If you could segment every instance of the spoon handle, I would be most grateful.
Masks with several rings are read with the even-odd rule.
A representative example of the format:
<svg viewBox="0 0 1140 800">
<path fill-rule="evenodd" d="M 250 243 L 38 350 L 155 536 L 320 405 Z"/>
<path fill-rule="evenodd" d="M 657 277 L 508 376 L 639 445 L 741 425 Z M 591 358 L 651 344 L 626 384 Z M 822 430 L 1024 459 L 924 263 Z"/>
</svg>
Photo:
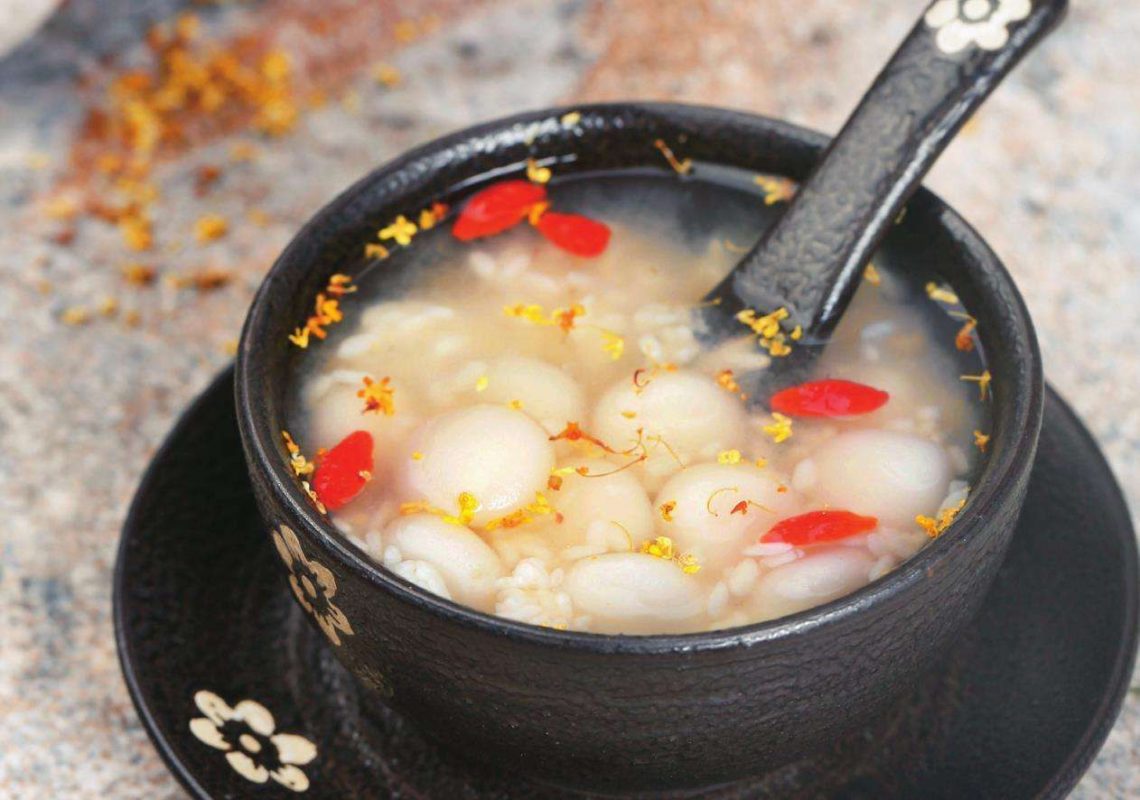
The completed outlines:
<svg viewBox="0 0 1140 800">
<path fill-rule="evenodd" d="M 896 51 L 782 215 L 723 282 L 707 298 L 743 305 L 765 313 L 785 305 L 792 324 L 801 324 L 808 340 L 823 341 L 830 334 L 859 282 L 860 273 L 928 169 L 966 119 L 1025 54 L 1062 19 L 1067 0 L 936 0 Z"/>
</svg>

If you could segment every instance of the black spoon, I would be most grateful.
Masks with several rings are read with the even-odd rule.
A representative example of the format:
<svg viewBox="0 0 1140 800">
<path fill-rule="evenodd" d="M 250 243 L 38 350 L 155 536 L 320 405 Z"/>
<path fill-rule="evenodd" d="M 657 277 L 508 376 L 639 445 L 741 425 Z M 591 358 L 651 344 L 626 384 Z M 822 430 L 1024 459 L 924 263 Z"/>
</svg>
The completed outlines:
<svg viewBox="0 0 1140 800">
<path fill-rule="evenodd" d="M 754 403 L 764 403 L 778 389 L 804 381 L 859 284 L 867 262 L 933 162 L 972 113 L 1024 55 L 1062 19 L 1068 0 L 935 0 L 890 59 L 777 222 L 762 237 L 730 274 L 708 294 L 701 312 L 704 343 L 711 344 L 749 331 L 735 315 L 746 308 L 762 315 L 784 308 L 789 314 L 780 324 L 786 336 L 799 326 L 801 335 L 786 356 L 773 358 L 771 366 L 743 379 Z"/>
</svg>

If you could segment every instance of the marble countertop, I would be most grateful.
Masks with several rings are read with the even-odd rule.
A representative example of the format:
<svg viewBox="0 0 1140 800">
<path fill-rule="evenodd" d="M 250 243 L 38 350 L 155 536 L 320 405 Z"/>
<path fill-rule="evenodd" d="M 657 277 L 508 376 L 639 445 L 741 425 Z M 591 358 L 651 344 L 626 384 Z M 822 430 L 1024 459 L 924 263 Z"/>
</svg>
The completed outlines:
<svg viewBox="0 0 1140 800">
<path fill-rule="evenodd" d="M 269 139 L 240 121 L 188 134 L 188 142 L 159 151 L 148 179 L 157 195 L 139 200 L 153 215 L 153 250 L 131 253 L 116 227 L 68 205 L 92 200 L 91 106 L 105 96 L 107 79 L 128 64 L 150 64 L 142 31 L 182 8 L 178 0 L 71 0 L 0 63 L 0 447 L 0 519 L 0 796 L 24 798 L 169 798 L 183 796 L 148 742 L 123 686 L 114 650 L 109 586 L 118 533 L 140 473 L 178 414 L 228 361 L 248 302 L 267 266 L 303 220 L 364 171 L 419 142 L 476 121 L 553 103 L 626 98 L 672 99 L 740 107 L 833 132 L 921 9 L 917 3 L 766 0 L 751 3 L 564 0 L 322 2 L 189 3 L 202 17 L 201 39 L 239 47 L 279 46 L 300 67 L 298 115 L 290 131 Z M 1107 453 L 1134 510 L 1140 502 L 1140 120 L 1136 100 L 1140 4 L 1092 0 L 1076 3 L 1063 27 L 1016 71 L 944 155 L 927 182 L 978 227 L 1010 268 L 1036 320 L 1049 379 L 1080 412 Z M 1098 799 L 1140 797 L 1140 686 L 1074 796 Z M 207 244 L 195 241 L 195 223 L 205 213 L 228 219 L 229 233 Z M 0 28 L 13 25 L 45 3 L 0 3 Z M 157 270 L 152 286 L 125 281 L 123 268 L 132 263 Z"/>
</svg>

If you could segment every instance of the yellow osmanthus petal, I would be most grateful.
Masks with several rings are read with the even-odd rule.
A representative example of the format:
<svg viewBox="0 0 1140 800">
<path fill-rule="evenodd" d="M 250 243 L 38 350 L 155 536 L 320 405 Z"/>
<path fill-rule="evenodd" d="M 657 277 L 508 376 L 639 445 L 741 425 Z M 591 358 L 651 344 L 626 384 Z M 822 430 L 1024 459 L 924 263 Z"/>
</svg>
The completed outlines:
<svg viewBox="0 0 1140 800">
<path fill-rule="evenodd" d="M 390 377 L 384 377 L 378 383 L 369 376 L 364 376 L 362 380 L 363 385 L 361 389 L 357 391 L 357 397 L 364 400 L 364 407 L 362 413 L 382 413 L 386 416 L 391 416 L 395 414 L 394 397 L 394 388 L 390 386 Z"/>
<path fill-rule="evenodd" d="M 556 326 L 567 333 L 575 327 L 577 318 L 583 316 L 588 312 L 582 304 L 575 304 L 567 308 L 558 308 L 551 311 L 548 315 L 542 306 L 537 304 L 519 304 L 504 307 L 503 312 L 506 316 L 522 319 L 533 324 L 544 326 Z"/>
<path fill-rule="evenodd" d="M 659 536 L 652 539 L 648 539 L 643 542 L 639 548 L 639 552 L 667 560 L 671 560 L 674 555 L 674 545 L 671 537 Z"/>
<path fill-rule="evenodd" d="M 327 514 L 327 510 L 325 505 L 321 501 L 314 490 L 312 488 L 309 482 L 305 480 L 301 480 L 300 483 L 302 488 L 321 514 Z"/>
<path fill-rule="evenodd" d="M 956 305 L 960 303 L 958 296 L 951 290 L 934 282 L 928 282 L 925 286 L 925 290 L 929 298 L 937 302 L 952 305 Z"/>
<path fill-rule="evenodd" d="M 523 319 L 532 323 L 539 325 L 551 325 L 554 323 L 547 319 L 543 307 L 536 304 L 520 304 L 522 303 L 504 307 L 503 312 L 506 316 Z"/>
<path fill-rule="evenodd" d="M 481 504 L 471 492 L 462 492 L 458 498 L 458 504 L 461 516 L 469 521 L 473 514 L 480 508 Z"/>
<path fill-rule="evenodd" d="M 153 284 L 157 276 L 157 270 L 152 266 L 134 262 L 123 265 L 121 271 L 124 279 L 128 283 L 132 285 L 141 287 Z"/>
<path fill-rule="evenodd" d="M 559 308 L 551 312 L 551 318 L 563 332 L 568 333 L 575 325 L 575 320 L 579 317 L 583 316 L 587 313 L 585 307 L 580 304 L 575 304 L 567 308 Z"/>
<path fill-rule="evenodd" d="M 674 561 L 682 570 L 686 574 L 695 574 L 700 571 L 701 565 L 694 554 L 686 552 L 675 557 Z"/>
<path fill-rule="evenodd" d="M 758 343 L 774 357 L 783 357 L 792 352 L 780 323 L 789 318 L 790 314 L 786 308 L 782 307 L 770 313 L 760 317 L 754 309 L 745 309 L 737 313 L 735 319 L 750 328 L 757 337 Z M 802 330 L 797 326 L 793 333 L 797 338 L 802 335 Z"/>
<path fill-rule="evenodd" d="M 478 378 L 475 383 L 474 388 L 476 392 L 482 392 L 486 390 L 489 384 L 489 380 L 488 376 L 484 375 Z"/>
<path fill-rule="evenodd" d="M 671 522 L 674 520 L 673 513 L 677 505 L 677 501 L 673 500 L 662 503 L 659 507 L 659 512 L 662 519 L 666 522 Z"/>
<path fill-rule="evenodd" d="M 755 175 L 752 181 L 765 191 L 764 201 L 766 205 L 772 205 L 778 202 L 790 200 L 795 194 L 798 185 L 790 179 L 781 176 Z"/>
<path fill-rule="evenodd" d="M 290 465 L 296 476 L 301 477 L 311 475 L 315 470 L 315 465 L 304 456 L 300 448 L 296 443 L 291 435 L 286 430 L 282 430 L 281 434 L 290 459 Z"/>
<path fill-rule="evenodd" d="M 736 449 L 731 449 L 720 452 L 717 457 L 718 463 L 724 465 L 734 465 L 742 463 L 742 455 L 740 451 Z"/>
<path fill-rule="evenodd" d="M 661 139 L 654 140 L 654 147 L 660 151 L 673 170 L 680 175 L 686 175 L 690 173 L 692 169 L 692 160 L 688 158 L 681 160 L 678 159 L 670 147 Z"/>
<path fill-rule="evenodd" d="M 378 233 L 379 239 L 384 240 L 392 239 L 398 244 L 404 246 L 408 245 L 418 230 L 416 224 L 408 220 L 405 216 L 401 214 L 389 225 L 381 229 Z"/>
<path fill-rule="evenodd" d="M 289 341 L 303 349 L 307 348 L 310 342 L 310 335 L 323 340 L 327 335 L 327 326 L 343 321 L 343 313 L 340 308 L 338 298 L 348 293 L 356 291 L 356 287 L 351 285 L 352 280 L 350 276 L 338 273 L 331 276 L 324 292 L 317 294 L 314 303 L 314 313 L 307 319 L 303 328 L 296 328 L 288 337 Z"/>
<path fill-rule="evenodd" d="M 926 531 L 931 538 L 936 538 L 950 526 L 958 514 L 967 503 L 964 497 L 958 504 L 952 507 L 941 509 L 935 519 L 921 514 L 915 517 L 915 522 Z"/>
<path fill-rule="evenodd" d="M 759 336 L 767 338 L 773 337 L 781 331 L 779 323 L 789 317 L 789 312 L 784 306 L 766 315 L 759 316 L 754 309 L 745 309 L 734 315 L 737 320 L 748 327 Z"/>
<path fill-rule="evenodd" d="M 971 316 L 967 315 L 962 315 L 965 321 L 955 336 L 955 346 L 959 351 L 968 352 L 975 350 L 975 344 L 972 335 L 977 326 L 977 320 Z"/>
<path fill-rule="evenodd" d="M 131 214 L 124 216 L 119 220 L 118 224 L 125 243 L 129 249 L 137 252 L 151 249 L 153 245 L 152 225 L 148 218 Z"/>
<path fill-rule="evenodd" d="M 526 162 L 526 174 L 529 181 L 538 184 L 545 184 L 549 182 L 552 176 L 552 172 L 548 167 L 540 166 L 536 160 L 532 158 L 528 158 Z"/>
<path fill-rule="evenodd" d="M 975 446 L 983 453 L 985 452 L 991 437 L 979 430 L 974 430 L 973 432 L 974 442 Z"/>
<path fill-rule="evenodd" d="M 366 258 L 376 260 L 382 260 L 388 258 L 390 254 L 389 250 L 381 244 L 373 242 L 365 243 L 364 253 Z"/>
<path fill-rule="evenodd" d="M 773 442 L 778 444 L 788 439 L 793 435 L 792 424 L 792 420 L 788 417 L 778 412 L 772 412 L 771 416 L 774 421 L 770 424 L 763 426 L 762 431 L 772 438 Z"/>
<path fill-rule="evenodd" d="M 289 341 L 301 349 L 306 349 L 309 344 L 310 332 L 308 328 L 296 328 L 293 333 L 288 335 Z"/>
<path fill-rule="evenodd" d="M 353 286 L 351 276 L 338 273 L 330 276 L 326 289 L 326 293 L 332 296 L 337 297 L 357 291 L 357 287 Z"/>
<path fill-rule="evenodd" d="M 927 534 L 931 538 L 936 538 L 940 532 L 938 529 L 936 520 L 930 517 L 921 514 L 915 516 L 915 521 Z"/>
<path fill-rule="evenodd" d="M 603 329 L 599 329 L 603 338 L 603 351 L 609 354 L 612 360 L 616 361 L 620 359 L 624 352 L 625 343 L 623 337 L 611 331 Z"/>
<path fill-rule="evenodd" d="M 773 339 L 767 344 L 767 348 L 770 355 L 774 357 L 784 357 L 791 353 L 791 347 L 783 341 L 779 339 Z"/>
<path fill-rule="evenodd" d="M 550 206 L 549 201 L 541 201 L 533 204 L 527 212 L 527 219 L 529 224 L 533 226 L 538 226 L 539 222 Z"/>
<path fill-rule="evenodd" d="M 730 369 L 724 369 L 717 373 L 715 378 L 718 385 L 730 392 L 735 394 L 740 392 L 740 387 L 734 376 L 734 371 Z"/>
<path fill-rule="evenodd" d="M 343 315 L 339 307 L 339 300 L 326 298 L 323 294 L 318 294 L 315 306 L 316 316 L 320 318 L 323 324 L 326 325 L 342 321 Z"/>
<path fill-rule="evenodd" d="M 512 528 L 521 526 L 531 521 L 537 516 L 556 515 L 556 511 L 547 498 L 541 491 L 535 491 L 535 501 L 507 515 L 489 521 L 482 527 L 487 531 L 492 531 L 501 528 Z M 557 490 L 556 486 L 551 486 L 551 490 Z M 558 477 L 552 475 L 551 478 Z M 559 487 L 561 479 L 559 478 Z"/>
<path fill-rule="evenodd" d="M 978 375 L 961 375 L 960 379 L 964 381 L 977 383 L 979 387 L 980 399 L 985 400 L 989 395 L 989 389 L 992 379 L 991 373 L 987 370 Z"/>
<path fill-rule="evenodd" d="M 207 214 L 198 218 L 195 224 L 195 235 L 198 242 L 203 243 L 213 241 L 220 238 L 225 235 L 228 229 L 228 222 L 225 217 L 217 214 Z"/>
<path fill-rule="evenodd" d="M 864 270 L 863 277 L 866 281 L 872 285 L 877 286 L 881 285 L 881 277 L 877 269 L 873 263 L 868 263 Z"/>
<path fill-rule="evenodd" d="M 690 553 L 678 553 L 671 537 L 659 536 L 644 541 L 639 548 L 639 552 L 661 559 L 671 561 L 681 568 L 685 574 L 694 574 L 699 571 L 701 567 L 696 557 Z"/>
</svg>

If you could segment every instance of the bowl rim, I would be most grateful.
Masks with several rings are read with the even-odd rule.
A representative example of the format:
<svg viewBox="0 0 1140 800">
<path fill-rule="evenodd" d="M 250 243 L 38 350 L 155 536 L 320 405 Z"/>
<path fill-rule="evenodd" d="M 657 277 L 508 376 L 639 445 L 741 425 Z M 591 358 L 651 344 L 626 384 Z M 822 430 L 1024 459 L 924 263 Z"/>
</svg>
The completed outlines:
<svg viewBox="0 0 1140 800">
<path fill-rule="evenodd" d="M 985 509 L 991 509 L 1031 468 L 1043 413 L 1044 386 L 1040 351 L 1028 310 L 1007 269 L 975 229 L 939 197 L 921 186 L 908 203 L 920 198 L 940 213 L 936 225 L 946 229 L 1014 303 L 1007 311 L 1025 345 L 1031 361 L 1011 376 L 995 376 L 995 385 L 1010 379 L 1011 391 L 1001 394 L 1014 408 L 1012 430 L 995 431 L 1010 446 L 994 447 L 969 502 L 947 530 L 884 576 L 835 600 L 781 618 L 729 628 L 680 634 L 612 634 L 559 630 L 514 621 L 446 600 L 390 572 L 371 559 L 316 510 L 280 454 L 279 434 L 252 401 L 255 376 L 262 371 L 263 338 L 253 335 L 266 321 L 268 297 L 292 289 L 279 277 L 299 248 L 324 222 L 342 212 L 385 177 L 444 150 L 513 129 L 522 136 L 523 127 L 571 113 L 612 117 L 634 109 L 661 116 L 661 121 L 730 121 L 787 142 L 822 152 L 831 137 L 817 131 L 758 114 L 696 104 L 633 101 L 574 104 L 528 111 L 487 121 L 426 142 L 373 169 L 316 212 L 293 237 L 266 274 L 252 302 L 242 330 L 235 370 L 235 399 L 238 423 L 250 471 L 258 470 L 290 519 L 281 524 L 301 523 L 324 551 L 365 583 L 443 621 L 524 642 L 584 652 L 633 655 L 720 650 L 757 645 L 833 626 L 919 584 L 968 537 L 984 533 Z M 501 175 L 504 170 L 490 167 L 477 178 L 461 182 L 464 187 Z M 478 148 L 468 148 L 464 158 L 475 156 Z"/>
</svg>

